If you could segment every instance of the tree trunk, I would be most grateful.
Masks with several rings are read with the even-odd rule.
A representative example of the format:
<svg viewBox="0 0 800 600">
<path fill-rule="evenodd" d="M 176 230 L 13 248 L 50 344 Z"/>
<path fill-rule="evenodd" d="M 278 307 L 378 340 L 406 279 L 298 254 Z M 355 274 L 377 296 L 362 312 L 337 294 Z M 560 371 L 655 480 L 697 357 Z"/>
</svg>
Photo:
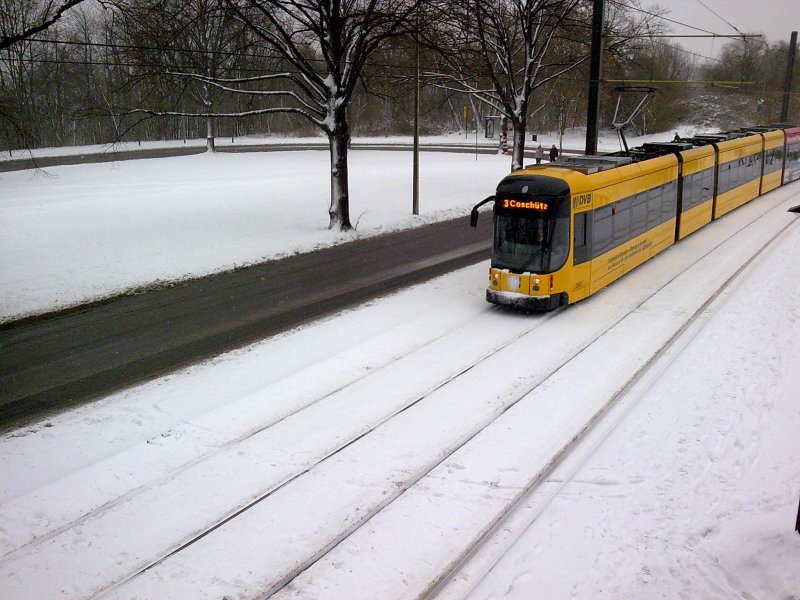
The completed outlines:
<svg viewBox="0 0 800 600">
<path fill-rule="evenodd" d="M 347 158 L 348 148 L 350 139 L 349 128 L 344 109 L 337 109 L 334 115 L 334 128 L 328 132 L 331 162 L 331 202 L 329 210 L 330 221 L 328 229 L 338 229 L 342 231 L 347 231 L 352 229 L 349 212 L 349 194 Z"/>
<path fill-rule="evenodd" d="M 512 162 L 511 171 L 521 170 L 523 167 L 526 130 L 526 123 L 524 117 L 520 122 L 514 121 L 512 156 Z"/>
<path fill-rule="evenodd" d="M 203 100 L 205 109 L 207 152 L 215 152 L 214 125 L 213 117 L 209 116 L 212 112 L 212 101 L 208 84 L 205 84 L 204 89 L 204 96 Z"/>
<path fill-rule="evenodd" d="M 512 163 L 511 170 L 512 172 L 523 168 L 525 144 L 525 138 L 527 130 L 527 116 L 529 100 L 528 96 L 523 95 L 517 99 L 515 111 L 511 118 L 513 129 Z"/>
<path fill-rule="evenodd" d="M 213 117 L 209 116 L 206 116 L 206 130 L 207 152 L 215 152 L 215 143 L 213 123 Z"/>
</svg>

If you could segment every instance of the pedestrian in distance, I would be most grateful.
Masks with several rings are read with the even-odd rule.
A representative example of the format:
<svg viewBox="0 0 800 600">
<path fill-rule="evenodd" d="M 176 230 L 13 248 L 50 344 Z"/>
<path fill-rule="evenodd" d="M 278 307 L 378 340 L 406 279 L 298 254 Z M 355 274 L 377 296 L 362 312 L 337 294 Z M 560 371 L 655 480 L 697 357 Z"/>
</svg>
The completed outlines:
<svg viewBox="0 0 800 600">
<path fill-rule="evenodd" d="M 550 162 L 554 162 L 557 160 L 559 153 L 558 149 L 556 148 L 555 144 L 553 144 L 549 152 Z"/>
<path fill-rule="evenodd" d="M 541 164 L 544 154 L 541 144 L 539 144 L 535 152 L 535 157 L 536 163 L 537 165 Z"/>
</svg>

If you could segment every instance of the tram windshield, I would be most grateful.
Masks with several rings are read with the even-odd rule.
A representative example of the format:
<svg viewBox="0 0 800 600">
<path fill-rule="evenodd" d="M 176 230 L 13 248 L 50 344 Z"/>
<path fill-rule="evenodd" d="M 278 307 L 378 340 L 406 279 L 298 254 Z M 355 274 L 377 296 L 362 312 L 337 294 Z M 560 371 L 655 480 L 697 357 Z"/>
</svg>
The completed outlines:
<svg viewBox="0 0 800 600">
<path fill-rule="evenodd" d="M 528 272 L 542 274 L 555 272 L 563 266 L 569 254 L 570 238 L 570 190 L 563 180 L 545 176 L 509 175 L 498 186 L 494 204 L 494 236 L 492 266 L 518 273 Z"/>
<path fill-rule="evenodd" d="M 495 217 L 495 224 L 492 265 L 497 268 L 504 268 L 517 273 L 530 272 L 540 274 L 551 273 L 561 268 L 565 262 L 569 251 L 569 215 L 559 216 L 544 213 L 519 215 L 498 213 Z"/>
</svg>

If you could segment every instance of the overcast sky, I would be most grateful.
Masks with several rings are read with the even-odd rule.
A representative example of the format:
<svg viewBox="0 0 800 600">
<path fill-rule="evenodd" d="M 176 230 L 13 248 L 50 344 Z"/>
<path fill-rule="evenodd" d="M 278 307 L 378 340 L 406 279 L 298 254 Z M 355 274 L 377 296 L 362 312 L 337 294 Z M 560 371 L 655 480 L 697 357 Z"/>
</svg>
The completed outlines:
<svg viewBox="0 0 800 600">
<path fill-rule="evenodd" d="M 788 43 L 792 31 L 800 31 L 800 0 L 655 0 L 642 2 L 645 8 L 657 6 L 670 11 L 666 16 L 670 19 L 718 34 L 737 34 L 736 29 L 744 33 L 760 33 L 764 35 L 764 40 L 770 43 L 784 40 Z M 718 39 L 686 38 L 678 38 L 673 41 L 694 52 L 707 56 L 715 56 L 726 41 Z M 702 34 L 703 32 L 670 22 L 665 22 L 674 34 Z"/>
</svg>

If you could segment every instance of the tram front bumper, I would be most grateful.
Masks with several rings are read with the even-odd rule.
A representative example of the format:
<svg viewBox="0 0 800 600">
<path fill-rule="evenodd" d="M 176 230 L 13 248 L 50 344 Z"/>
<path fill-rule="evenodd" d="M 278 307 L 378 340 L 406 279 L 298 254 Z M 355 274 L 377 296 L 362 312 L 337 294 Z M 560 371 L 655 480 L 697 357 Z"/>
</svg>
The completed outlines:
<svg viewBox="0 0 800 600">
<path fill-rule="evenodd" d="M 503 291 L 499 291 L 488 288 L 486 291 L 486 300 L 495 304 L 509 306 L 518 310 L 531 311 L 546 311 L 553 310 L 567 304 L 567 299 L 565 293 L 542 296 L 532 296 L 518 293 Z"/>
</svg>

